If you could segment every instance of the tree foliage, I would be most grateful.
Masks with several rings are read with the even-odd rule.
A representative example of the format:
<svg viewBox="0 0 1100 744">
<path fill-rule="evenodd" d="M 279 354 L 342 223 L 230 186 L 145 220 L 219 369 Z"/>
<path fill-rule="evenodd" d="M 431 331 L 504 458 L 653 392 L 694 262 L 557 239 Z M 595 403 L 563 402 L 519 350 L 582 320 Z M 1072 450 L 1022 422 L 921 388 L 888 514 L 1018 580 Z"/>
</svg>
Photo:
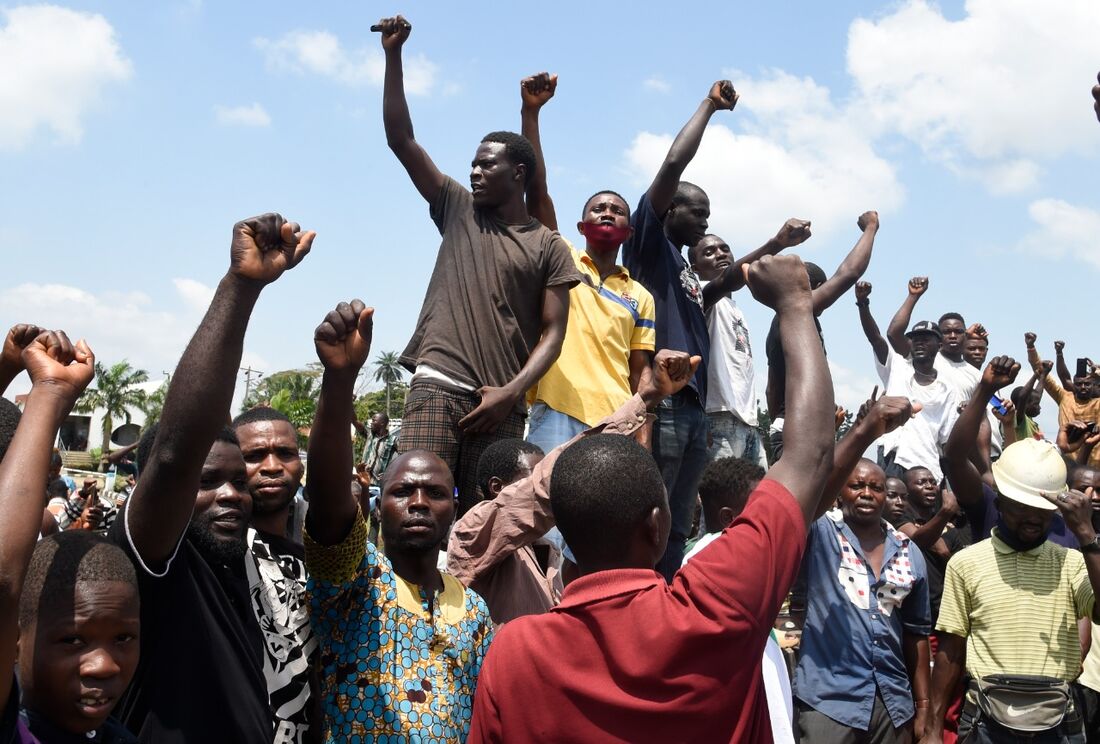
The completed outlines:
<svg viewBox="0 0 1100 744">
<path fill-rule="evenodd" d="M 77 403 L 76 408 L 79 412 L 90 413 L 98 409 L 104 411 L 101 449 L 104 454 L 110 451 L 110 438 L 116 417 L 123 417 L 126 423 L 131 423 L 131 410 L 144 410 L 147 395 L 137 386 L 149 380 L 146 370 L 134 369 L 128 361 L 124 360 L 109 367 L 97 361 L 95 365 L 95 388 L 86 390 Z"/>
</svg>

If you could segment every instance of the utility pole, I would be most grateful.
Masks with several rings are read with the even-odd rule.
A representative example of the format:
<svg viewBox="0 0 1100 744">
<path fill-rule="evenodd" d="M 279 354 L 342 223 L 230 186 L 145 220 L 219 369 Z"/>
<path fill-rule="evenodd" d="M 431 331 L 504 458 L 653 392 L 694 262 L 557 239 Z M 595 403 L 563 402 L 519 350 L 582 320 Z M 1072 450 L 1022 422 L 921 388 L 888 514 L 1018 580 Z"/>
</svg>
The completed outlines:
<svg viewBox="0 0 1100 744">
<path fill-rule="evenodd" d="M 252 381 L 252 375 L 255 374 L 257 381 L 263 376 L 262 372 L 249 366 L 240 368 L 245 374 L 246 378 L 246 382 L 244 398 L 246 400 L 248 399 L 251 391 Z"/>
</svg>

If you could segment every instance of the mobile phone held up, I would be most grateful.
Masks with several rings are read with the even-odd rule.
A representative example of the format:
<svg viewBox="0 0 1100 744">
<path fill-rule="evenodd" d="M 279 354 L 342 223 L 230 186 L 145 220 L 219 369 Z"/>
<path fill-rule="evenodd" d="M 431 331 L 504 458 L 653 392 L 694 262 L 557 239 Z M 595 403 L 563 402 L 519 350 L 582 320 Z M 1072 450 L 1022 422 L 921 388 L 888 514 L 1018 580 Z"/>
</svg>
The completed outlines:
<svg viewBox="0 0 1100 744">
<path fill-rule="evenodd" d="M 1004 416 L 1007 412 L 1007 408 L 1003 400 L 996 395 L 993 395 L 990 400 L 990 405 L 993 410 L 1000 415 Z"/>
</svg>

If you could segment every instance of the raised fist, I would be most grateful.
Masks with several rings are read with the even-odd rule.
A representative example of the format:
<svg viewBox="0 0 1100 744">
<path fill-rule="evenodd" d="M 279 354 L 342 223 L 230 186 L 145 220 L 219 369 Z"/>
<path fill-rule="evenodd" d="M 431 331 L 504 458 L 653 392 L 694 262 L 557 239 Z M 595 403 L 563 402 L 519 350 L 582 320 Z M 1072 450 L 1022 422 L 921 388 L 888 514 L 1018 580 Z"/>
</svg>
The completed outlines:
<svg viewBox="0 0 1100 744">
<path fill-rule="evenodd" d="M 712 102 L 716 110 L 732 110 L 739 99 L 739 94 L 737 94 L 731 82 L 727 80 L 721 80 L 714 83 L 708 95 L 708 99 Z"/>
<path fill-rule="evenodd" d="M 969 327 L 968 327 L 966 332 L 968 337 L 983 339 L 988 339 L 988 332 L 981 323 L 974 323 Z"/>
<path fill-rule="evenodd" d="M 1098 121 L 1100 121 L 1100 85 L 1095 85 L 1092 89 L 1092 93 L 1094 100 L 1094 108 Z M 1100 83 L 1100 74 L 1098 74 L 1097 78 Z"/>
<path fill-rule="evenodd" d="M 927 291 L 929 284 L 928 277 L 921 277 L 919 276 L 911 278 L 908 284 L 908 291 L 910 295 L 919 297 Z"/>
<path fill-rule="evenodd" d="M 382 47 L 388 51 L 400 49 L 411 34 L 411 25 L 401 14 L 394 17 L 381 19 L 372 29 L 380 31 L 382 35 Z"/>
<path fill-rule="evenodd" d="M 872 291 L 872 283 L 863 280 L 857 282 L 854 289 L 857 302 L 861 302 L 868 299 Z"/>
<path fill-rule="evenodd" d="M 74 346 L 63 331 L 44 331 L 22 351 L 22 362 L 32 381 L 33 390 L 48 390 L 59 395 L 70 404 L 74 403 L 94 377 L 94 356 L 85 341 L 81 340 Z"/>
<path fill-rule="evenodd" d="M 350 303 L 342 302 L 326 315 L 324 320 L 315 331 L 315 348 L 326 372 L 344 372 L 355 376 L 365 363 L 369 354 L 373 328 L 373 308 L 367 308 L 361 300 L 355 299 Z"/>
<path fill-rule="evenodd" d="M 811 235 L 811 225 L 810 221 L 791 218 L 785 222 L 776 235 L 776 239 L 779 244 L 785 248 L 796 246 L 806 241 Z"/>
<path fill-rule="evenodd" d="M 1054 362 L 1047 360 L 1042 360 L 1040 364 L 1041 370 L 1044 377 L 1050 374 L 1054 367 Z"/>
<path fill-rule="evenodd" d="M 1033 332 L 1025 332 L 1024 337 L 1026 347 L 1029 349 L 1033 348 L 1037 340 L 1037 335 Z"/>
<path fill-rule="evenodd" d="M 990 361 L 983 372 L 982 382 L 997 390 L 1011 384 L 1015 381 L 1020 369 L 1020 364 L 1008 356 L 998 356 Z"/>
<path fill-rule="evenodd" d="M 878 230 L 879 226 L 879 219 L 877 211 L 872 210 L 864 213 L 857 219 L 857 224 L 861 231 L 865 231 L 868 229 Z"/>
<path fill-rule="evenodd" d="M 651 365 L 644 369 L 638 382 L 638 392 L 649 407 L 656 406 L 661 400 L 682 390 L 690 381 L 701 360 L 699 356 L 689 356 L 686 352 L 663 349 L 658 351 Z"/>
<path fill-rule="evenodd" d="M 521 97 L 524 108 L 539 109 L 554 96 L 558 78 L 556 74 L 551 76 L 547 71 L 525 78 L 521 82 Z"/>
<path fill-rule="evenodd" d="M 1065 342 L 1061 340 L 1056 340 L 1054 343 L 1054 347 L 1057 354 L 1063 353 L 1065 345 Z"/>
<path fill-rule="evenodd" d="M 23 370 L 22 351 L 37 338 L 44 330 L 33 324 L 17 324 L 10 329 L 4 341 L 2 352 L 0 352 L 0 366 L 13 370 Z"/>
<path fill-rule="evenodd" d="M 276 280 L 285 272 L 300 263 L 309 252 L 316 234 L 312 231 L 302 232 L 297 223 L 288 222 L 279 214 L 270 213 L 240 221 L 234 226 L 231 247 L 231 260 L 230 273 L 244 279 L 266 285 Z"/>
<path fill-rule="evenodd" d="M 793 255 L 779 255 L 777 256 L 766 256 L 743 267 L 747 285 L 755 299 L 770 308 L 777 309 L 782 302 L 795 301 L 801 298 L 809 301 L 810 297 L 809 277 L 801 259 Z"/>
</svg>

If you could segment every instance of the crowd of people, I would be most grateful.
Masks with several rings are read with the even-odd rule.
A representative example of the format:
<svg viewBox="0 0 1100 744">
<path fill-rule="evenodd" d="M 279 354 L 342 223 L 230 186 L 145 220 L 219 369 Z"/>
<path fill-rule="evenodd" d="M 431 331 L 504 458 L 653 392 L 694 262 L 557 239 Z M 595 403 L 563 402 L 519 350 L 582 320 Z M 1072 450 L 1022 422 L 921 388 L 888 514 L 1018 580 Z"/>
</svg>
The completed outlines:
<svg viewBox="0 0 1100 744">
<path fill-rule="evenodd" d="M 398 433 L 380 413 L 365 427 L 354 415 L 355 384 L 370 349 L 375 311 L 357 298 L 334 305 L 314 332 L 323 381 L 305 466 L 292 422 L 266 405 L 229 415 L 246 329 L 261 291 L 305 260 L 316 235 L 274 213 L 243 220 L 233 227 L 228 269 L 173 374 L 159 423 L 112 461 L 125 483 L 117 499 L 99 499 L 95 481 L 72 482 L 53 449 L 59 428 L 94 375 L 90 345 L 29 323 L 12 326 L 0 354 L 0 390 L 24 371 L 32 383 L 23 407 L 0 403 L 0 662 L 1 742 L 785 742 L 1100 742 L 1100 545 L 1100 371 L 1084 356 L 1071 374 L 1059 340 L 1053 362 L 1043 360 L 1033 332 L 1022 336 L 1030 374 L 1008 355 L 988 360 L 989 334 L 954 311 L 912 322 L 930 279 L 915 276 L 884 337 L 870 308 L 872 286 L 863 280 L 880 226 L 876 211 L 860 214 L 855 245 L 833 274 L 784 252 L 811 238 L 811 222 L 792 217 L 756 251 L 734 258 L 725 239 L 707 232 L 711 204 L 703 188 L 681 180 L 713 115 L 734 109 L 739 97 L 730 81 L 717 81 L 688 120 L 635 208 L 617 192 L 602 189 L 581 206 L 581 251 L 561 238 L 539 132 L 539 112 L 555 95 L 558 79 L 544 72 L 521 81 L 521 134 L 497 130 L 478 143 L 467 187 L 442 174 L 415 137 L 403 88 L 402 53 L 412 25 L 399 16 L 378 23 L 385 57 L 383 116 L 389 146 L 427 203 L 442 240 L 415 331 L 401 359 L 413 374 Z M 842 433 L 818 317 L 851 291 L 882 383 Z M 768 434 L 757 419 L 753 345 L 736 293 L 775 311 L 766 339 Z M 1045 393 L 1057 404 L 1059 430 L 1045 435 L 1035 422 Z M 789 653 L 787 626 L 801 628 L 797 651 Z M 354 430 L 369 440 L 355 452 Z"/>
</svg>

